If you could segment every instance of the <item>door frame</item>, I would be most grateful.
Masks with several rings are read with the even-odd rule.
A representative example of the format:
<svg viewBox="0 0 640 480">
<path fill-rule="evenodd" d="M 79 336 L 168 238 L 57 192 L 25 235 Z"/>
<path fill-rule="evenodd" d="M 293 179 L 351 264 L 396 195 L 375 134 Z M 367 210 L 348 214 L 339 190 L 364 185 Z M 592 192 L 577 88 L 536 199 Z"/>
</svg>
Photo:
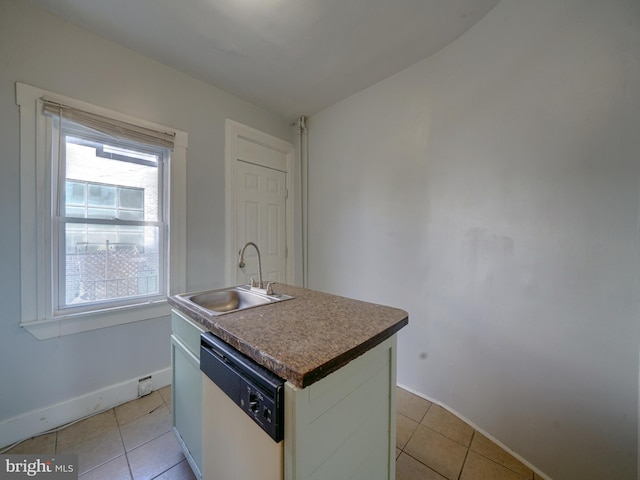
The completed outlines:
<svg viewBox="0 0 640 480">
<path fill-rule="evenodd" d="M 236 197 L 237 191 L 236 182 L 238 155 L 238 140 L 243 139 L 285 154 L 286 160 L 284 165 L 276 165 L 268 159 L 259 163 L 252 161 L 251 163 L 268 168 L 283 171 L 286 175 L 286 182 L 287 196 L 285 202 L 286 216 L 285 220 L 286 228 L 286 245 L 287 249 L 285 274 L 287 283 L 294 284 L 296 250 L 294 234 L 295 189 L 294 180 L 294 149 L 293 144 L 263 132 L 230 119 L 225 120 L 225 219 L 226 241 L 225 282 L 227 286 L 231 286 L 233 281 L 238 253 L 236 227 L 237 202 Z"/>
</svg>

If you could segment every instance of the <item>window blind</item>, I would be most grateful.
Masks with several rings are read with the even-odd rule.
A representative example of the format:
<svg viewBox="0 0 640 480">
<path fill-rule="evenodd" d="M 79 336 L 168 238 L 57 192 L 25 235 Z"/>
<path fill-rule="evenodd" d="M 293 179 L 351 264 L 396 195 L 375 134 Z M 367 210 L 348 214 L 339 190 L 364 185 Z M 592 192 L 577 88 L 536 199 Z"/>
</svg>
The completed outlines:
<svg viewBox="0 0 640 480">
<path fill-rule="evenodd" d="M 88 112 L 72 107 L 64 105 L 44 99 L 42 99 L 44 112 L 51 115 L 57 116 L 119 139 L 125 139 L 165 148 L 173 149 L 175 134 L 156 130 L 125 122 L 119 120 Z"/>
</svg>

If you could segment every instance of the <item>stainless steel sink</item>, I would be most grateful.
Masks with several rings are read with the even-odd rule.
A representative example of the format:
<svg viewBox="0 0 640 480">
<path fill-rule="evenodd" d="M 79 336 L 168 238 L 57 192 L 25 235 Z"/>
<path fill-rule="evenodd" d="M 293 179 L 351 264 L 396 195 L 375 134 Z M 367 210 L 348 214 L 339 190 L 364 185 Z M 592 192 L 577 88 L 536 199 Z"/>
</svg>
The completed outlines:
<svg viewBox="0 0 640 480">
<path fill-rule="evenodd" d="M 275 293 L 270 295 L 253 290 L 248 286 L 239 286 L 201 292 L 181 294 L 177 295 L 196 308 L 213 315 L 219 315 L 243 310 L 259 306 L 294 298 L 288 295 Z"/>
</svg>

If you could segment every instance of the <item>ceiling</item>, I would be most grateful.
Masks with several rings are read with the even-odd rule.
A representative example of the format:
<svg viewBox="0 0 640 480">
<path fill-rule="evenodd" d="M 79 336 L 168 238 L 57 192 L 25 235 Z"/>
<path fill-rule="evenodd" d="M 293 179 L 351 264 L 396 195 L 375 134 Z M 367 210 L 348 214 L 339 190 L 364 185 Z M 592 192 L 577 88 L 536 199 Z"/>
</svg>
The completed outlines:
<svg viewBox="0 0 640 480">
<path fill-rule="evenodd" d="M 497 4 L 498 0 L 126 0 L 31 0 L 35 5 L 140 53 L 245 99 L 288 120 L 316 112 L 431 55 L 464 33 Z"/>
</svg>

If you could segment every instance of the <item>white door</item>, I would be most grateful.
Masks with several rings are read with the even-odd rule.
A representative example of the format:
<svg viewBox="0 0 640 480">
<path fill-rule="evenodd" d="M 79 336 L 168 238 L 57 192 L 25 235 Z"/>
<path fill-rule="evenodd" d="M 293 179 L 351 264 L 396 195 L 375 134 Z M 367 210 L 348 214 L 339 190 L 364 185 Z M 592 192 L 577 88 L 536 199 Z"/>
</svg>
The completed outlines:
<svg viewBox="0 0 640 480">
<path fill-rule="evenodd" d="M 261 252 L 264 281 L 274 281 L 280 283 L 294 283 L 295 269 L 294 198 L 293 144 L 234 121 L 227 118 L 225 130 L 226 246 L 226 269 L 225 274 L 227 285 L 246 284 L 249 276 L 258 282 L 258 269 L 255 249 L 248 247 L 245 252 L 245 269 L 238 269 L 238 252 L 248 241 L 257 244 Z"/>
<path fill-rule="evenodd" d="M 236 227 L 237 251 L 247 242 L 254 242 L 260 248 L 263 279 L 265 283 L 271 281 L 282 283 L 286 282 L 286 173 L 277 170 L 238 160 L 236 172 L 236 198 Z M 245 269 L 236 268 L 236 284 L 247 284 L 250 276 L 258 283 L 258 266 L 256 250 L 250 245 L 245 252 Z"/>
</svg>

